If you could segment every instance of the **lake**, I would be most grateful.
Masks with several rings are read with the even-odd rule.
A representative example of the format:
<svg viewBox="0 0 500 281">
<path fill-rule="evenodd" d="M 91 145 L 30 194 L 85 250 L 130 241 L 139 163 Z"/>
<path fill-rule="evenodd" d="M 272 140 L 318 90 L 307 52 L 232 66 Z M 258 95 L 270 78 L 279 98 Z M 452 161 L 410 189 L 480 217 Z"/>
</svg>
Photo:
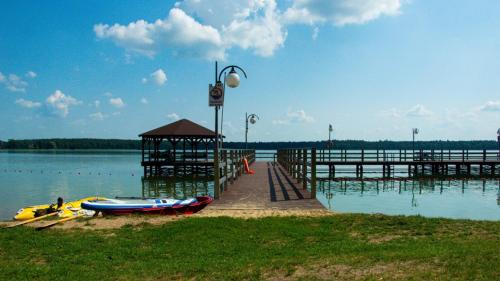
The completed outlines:
<svg viewBox="0 0 500 281">
<path fill-rule="evenodd" d="M 140 152 L 136 151 L 30 151 L 16 152 L 0 151 L 0 220 L 11 219 L 17 210 L 25 206 L 53 202 L 60 196 L 67 200 L 72 200 L 95 195 L 108 197 L 123 196 L 159 196 L 172 195 L 179 198 L 195 195 L 213 194 L 213 182 L 198 179 L 173 182 L 153 182 L 141 180 Z M 332 210 L 340 212 L 380 213 L 387 214 L 420 215 L 432 217 L 439 217 L 496 220 L 500 220 L 499 192 L 500 186 L 499 181 L 411 181 L 390 181 L 378 182 L 374 181 L 324 182 L 319 185 L 318 198 L 322 204 Z"/>
</svg>

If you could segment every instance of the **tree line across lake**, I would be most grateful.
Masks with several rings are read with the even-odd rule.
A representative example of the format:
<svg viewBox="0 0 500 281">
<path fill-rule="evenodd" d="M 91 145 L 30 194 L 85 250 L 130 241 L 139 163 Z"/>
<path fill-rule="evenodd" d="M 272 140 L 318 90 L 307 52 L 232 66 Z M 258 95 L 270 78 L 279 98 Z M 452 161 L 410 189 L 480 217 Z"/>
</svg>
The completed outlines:
<svg viewBox="0 0 500 281">
<path fill-rule="evenodd" d="M 0 141 L 0 149 L 104 149 L 141 150 L 141 140 L 107 139 L 82 139 L 37 139 Z M 434 141 L 416 141 L 414 149 L 433 149 L 437 150 L 444 149 L 458 150 L 467 149 L 472 150 L 497 149 L 499 144 L 495 141 L 484 140 L 466 141 L 447 141 L 438 140 Z M 367 149 L 371 150 L 380 149 L 392 150 L 399 149 L 413 149 L 413 143 L 410 141 L 391 141 L 387 140 L 375 141 L 349 140 L 333 140 L 332 149 Z M 313 148 L 324 149 L 328 148 L 328 141 L 300 141 L 296 142 L 248 142 L 248 149 L 271 150 L 286 148 Z M 245 142 L 224 142 L 223 148 L 245 148 Z M 169 145 L 164 141 L 163 146 Z"/>
</svg>

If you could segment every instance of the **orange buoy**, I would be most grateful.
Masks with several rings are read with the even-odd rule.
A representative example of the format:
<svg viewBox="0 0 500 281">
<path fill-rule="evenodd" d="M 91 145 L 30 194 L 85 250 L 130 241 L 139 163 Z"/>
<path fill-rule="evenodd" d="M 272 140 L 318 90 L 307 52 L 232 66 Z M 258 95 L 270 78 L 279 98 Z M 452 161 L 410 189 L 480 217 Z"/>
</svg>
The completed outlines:
<svg viewBox="0 0 500 281">
<path fill-rule="evenodd" d="M 255 171 L 250 169 L 249 166 L 247 159 L 244 156 L 243 160 L 244 168 L 246 173 L 249 174 L 255 174 Z"/>
</svg>

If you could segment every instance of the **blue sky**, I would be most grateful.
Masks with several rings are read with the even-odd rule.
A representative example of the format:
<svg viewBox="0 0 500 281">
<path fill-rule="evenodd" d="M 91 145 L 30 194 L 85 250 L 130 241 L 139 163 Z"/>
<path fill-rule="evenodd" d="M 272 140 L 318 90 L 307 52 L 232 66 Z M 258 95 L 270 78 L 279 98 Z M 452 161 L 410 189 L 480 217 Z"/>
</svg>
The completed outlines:
<svg viewBox="0 0 500 281">
<path fill-rule="evenodd" d="M 328 138 L 328 123 L 334 125 L 334 139 L 377 139 L 410 140 L 412 127 L 420 128 L 419 139 L 495 139 L 500 122 L 500 1 L 360 0 L 287 0 L 283 1 L 265 0 L 109 1 L 2 1 L 0 19 L 0 139 L 67 137 L 134 138 L 140 133 L 180 118 L 187 118 L 213 129 L 214 111 L 208 105 L 208 84 L 213 82 L 215 59 L 220 65 L 237 64 L 249 74 L 237 89 L 227 89 L 224 113 L 224 133 L 230 141 L 244 141 L 244 113 L 257 113 L 261 119 L 250 128 L 249 141 L 322 140 Z"/>
</svg>

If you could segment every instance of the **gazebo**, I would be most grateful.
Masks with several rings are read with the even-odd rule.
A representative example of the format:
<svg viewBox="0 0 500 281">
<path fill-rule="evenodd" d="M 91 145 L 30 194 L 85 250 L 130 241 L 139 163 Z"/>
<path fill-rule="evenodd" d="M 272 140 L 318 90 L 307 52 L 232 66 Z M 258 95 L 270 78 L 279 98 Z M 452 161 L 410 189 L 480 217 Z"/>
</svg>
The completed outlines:
<svg viewBox="0 0 500 281">
<path fill-rule="evenodd" d="M 138 136 L 142 138 L 141 146 L 142 154 L 142 159 L 141 164 L 144 169 L 144 177 L 155 176 L 189 175 L 203 173 L 207 174 L 213 172 L 213 152 L 209 154 L 209 146 L 215 142 L 216 133 L 213 131 L 186 119 L 182 119 L 177 121 L 141 134 Z"/>
</svg>

